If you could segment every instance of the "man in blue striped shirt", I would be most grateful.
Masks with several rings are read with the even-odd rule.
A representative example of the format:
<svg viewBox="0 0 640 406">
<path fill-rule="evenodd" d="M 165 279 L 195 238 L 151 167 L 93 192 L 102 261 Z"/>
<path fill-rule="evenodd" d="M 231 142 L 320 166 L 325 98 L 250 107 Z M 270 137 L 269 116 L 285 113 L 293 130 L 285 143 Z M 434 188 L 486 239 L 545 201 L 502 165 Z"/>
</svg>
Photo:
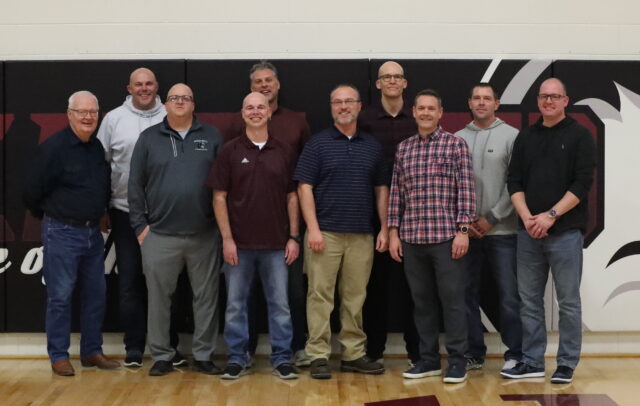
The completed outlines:
<svg viewBox="0 0 640 406">
<path fill-rule="evenodd" d="M 331 376 L 328 360 L 331 351 L 329 318 L 333 309 L 335 285 L 339 277 L 340 312 L 341 330 L 338 337 L 343 349 L 341 367 L 343 371 L 373 374 L 383 374 L 384 366 L 367 358 L 365 348 L 366 336 L 362 328 L 362 310 L 373 259 L 374 240 L 372 219 L 375 203 L 382 228 L 375 241 L 375 248 L 382 253 L 388 246 L 387 210 L 388 196 L 387 175 L 381 146 L 372 136 L 357 130 L 357 117 L 362 107 L 358 90 L 351 85 L 339 85 L 331 93 L 330 98 L 333 126 L 313 136 L 305 146 L 294 174 L 294 180 L 299 181 L 298 192 L 303 215 L 307 225 L 304 259 L 309 281 L 307 300 L 307 315 L 309 331 L 306 352 L 312 360 L 310 371 L 312 378 L 328 380 Z"/>
</svg>

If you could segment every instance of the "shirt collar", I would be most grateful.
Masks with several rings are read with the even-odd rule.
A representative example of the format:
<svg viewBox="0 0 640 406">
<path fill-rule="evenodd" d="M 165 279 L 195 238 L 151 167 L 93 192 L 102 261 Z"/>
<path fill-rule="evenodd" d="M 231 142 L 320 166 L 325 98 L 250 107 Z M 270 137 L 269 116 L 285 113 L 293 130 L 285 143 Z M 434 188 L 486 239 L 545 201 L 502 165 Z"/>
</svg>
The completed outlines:
<svg viewBox="0 0 640 406">
<path fill-rule="evenodd" d="M 343 133 L 333 124 L 332 126 L 333 134 L 332 134 L 334 139 L 340 139 L 345 138 L 350 139 Z M 359 140 L 363 138 L 360 135 L 360 131 L 356 128 L 356 132 L 353 137 L 350 138 L 352 140 Z"/>
<path fill-rule="evenodd" d="M 376 114 L 377 118 L 381 118 L 388 117 L 392 119 L 396 119 L 402 117 L 412 117 L 412 111 L 410 106 L 406 99 L 403 99 L 403 106 L 396 117 L 391 116 L 383 107 L 381 101 L 373 106 L 376 110 Z"/>
</svg>

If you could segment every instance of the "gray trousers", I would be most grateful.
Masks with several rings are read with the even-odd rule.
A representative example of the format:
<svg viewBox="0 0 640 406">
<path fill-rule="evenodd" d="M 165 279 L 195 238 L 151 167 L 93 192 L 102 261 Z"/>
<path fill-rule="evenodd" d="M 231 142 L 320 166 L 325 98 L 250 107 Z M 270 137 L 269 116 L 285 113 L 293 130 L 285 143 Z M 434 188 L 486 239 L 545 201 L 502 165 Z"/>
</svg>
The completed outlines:
<svg viewBox="0 0 640 406">
<path fill-rule="evenodd" d="M 446 242 L 435 244 L 414 244 L 402 243 L 404 258 L 404 268 L 414 303 L 414 318 L 420 339 L 420 351 L 421 359 L 430 365 L 440 365 L 439 345 L 440 313 L 441 309 L 444 324 L 446 341 L 445 345 L 449 356 L 449 364 L 457 363 L 464 366 L 465 362 L 464 355 L 467 349 L 467 325 L 465 295 L 466 283 L 466 257 L 455 260 L 451 258 L 452 239 Z M 442 308 L 440 309 L 438 297 Z"/>
<path fill-rule="evenodd" d="M 194 235 L 186 236 L 166 235 L 149 232 L 141 247 L 143 266 L 148 292 L 148 308 L 147 341 L 154 361 L 170 361 L 176 353 L 170 344 L 171 298 L 176 288 L 178 278 L 182 270 L 186 267 L 193 295 L 194 330 L 192 348 L 194 359 L 200 361 L 209 361 L 214 351 L 218 333 L 218 304 L 220 256 L 219 232 L 217 228 Z"/>
</svg>

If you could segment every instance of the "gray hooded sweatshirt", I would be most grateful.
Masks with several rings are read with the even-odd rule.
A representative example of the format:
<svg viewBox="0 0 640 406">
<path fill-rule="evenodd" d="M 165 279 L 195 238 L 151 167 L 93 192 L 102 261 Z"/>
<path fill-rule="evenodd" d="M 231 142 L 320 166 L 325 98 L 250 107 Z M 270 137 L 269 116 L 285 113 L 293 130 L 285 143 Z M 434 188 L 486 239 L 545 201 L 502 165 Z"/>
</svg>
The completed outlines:
<svg viewBox="0 0 640 406">
<path fill-rule="evenodd" d="M 465 140 L 472 156 L 475 183 L 476 189 L 477 215 L 486 217 L 493 227 L 487 235 L 503 235 L 516 233 L 518 228 L 517 217 L 509 196 L 506 183 L 508 167 L 514 142 L 519 131 L 498 118 L 486 129 L 481 129 L 472 122 L 455 134 Z"/>
<path fill-rule="evenodd" d="M 165 108 L 158 95 L 154 107 L 148 110 L 139 110 L 133 106 L 132 95 L 128 95 L 121 106 L 109 112 L 104 118 L 99 129 L 97 137 L 102 143 L 105 150 L 106 160 L 111 164 L 111 197 L 110 206 L 129 213 L 127 197 L 128 182 L 130 170 L 130 162 L 134 147 L 142 131 L 162 121 L 166 113 Z"/>
</svg>

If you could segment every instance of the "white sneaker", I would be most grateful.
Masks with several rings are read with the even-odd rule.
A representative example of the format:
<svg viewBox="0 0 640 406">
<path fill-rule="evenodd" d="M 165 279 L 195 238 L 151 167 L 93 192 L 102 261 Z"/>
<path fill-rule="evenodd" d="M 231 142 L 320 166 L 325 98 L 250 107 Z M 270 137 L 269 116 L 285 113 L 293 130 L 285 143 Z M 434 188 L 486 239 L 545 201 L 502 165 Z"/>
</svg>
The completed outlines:
<svg viewBox="0 0 640 406">
<path fill-rule="evenodd" d="M 504 364 L 502 368 L 502 371 L 506 371 L 505 370 L 514 368 L 517 365 L 518 361 L 514 359 L 508 359 Z"/>
<path fill-rule="evenodd" d="M 311 362 L 310 358 L 306 353 L 304 349 L 300 350 L 295 353 L 295 366 L 300 367 L 306 367 L 310 366 Z"/>
</svg>

